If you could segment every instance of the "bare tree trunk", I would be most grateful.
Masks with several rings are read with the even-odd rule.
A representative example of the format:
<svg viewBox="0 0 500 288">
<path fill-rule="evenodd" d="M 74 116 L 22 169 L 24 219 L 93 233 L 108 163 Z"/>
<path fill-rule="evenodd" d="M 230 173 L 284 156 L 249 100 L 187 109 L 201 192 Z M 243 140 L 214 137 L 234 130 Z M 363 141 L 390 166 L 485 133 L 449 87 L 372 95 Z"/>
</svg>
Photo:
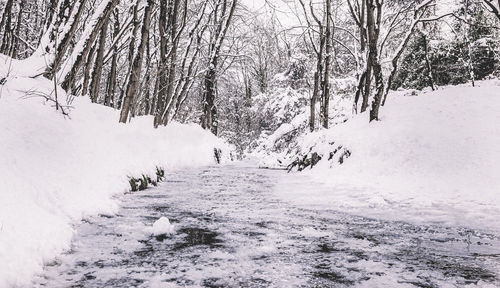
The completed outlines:
<svg viewBox="0 0 500 288">
<path fill-rule="evenodd" d="M 99 91 L 102 72 L 103 64 L 103 60 L 104 52 L 106 44 L 107 30 L 109 21 L 110 20 L 106 19 L 101 29 L 99 40 L 97 53 L 94 67 L 92 77 L 90 93 L 91 100 L 93 103 L 97 103 L 99 95 Z"/>
<path fill-rule="evenodd" d="M 90 74 L 92 69 L 92 65 L 95 51 L 95 46 L 93 45 L 89 53 L 85 63 L 83 81 L 82 85 L 81 94 L 82 96 L 86 96 L 88 93 L 89 84 L 90 78 Z"/>
<path fill-rule="evenodd" d="M 49 63 L 45 75 L 49 78 L 54 77 L 51 75 L 51 71 L 58 71 L 65 55 L 67 51 L 70 46 L 77 28 L 78 28 L 79 21 L 84 10 L 85 6 L 87 0 L 80 0 L 74 2 L 71 10 L 73 11 L 70 16 L 63 28 L 64 34 L 57 36 L 59 40 L 58 44 L 54 51 L 55 57 L 53 63 Z M 59 29 L 58 25 L 55 29 Z"/>
<path fill-rule="evenodd" d="M 367 0 L 367 23 L 368 33 L 369 55 L 369 63 L 373 68 L 376 87 L 376 93 L 371 105 L 370 116 L 370 122 L 374 120 L 378 120 L 379 111 L 384 91 L 384 84 L 381 65 L 379 61 L 378 52 L 378 40 L 381 24 L 383 0 Z M 377 12 L 376 19 L 375 21 L 375 8 Z"/>
<path fill-rule="evenodd" d="M 170 33 L 170 37 L 172 40 L 172 46 L 169 54 L 170 54 L 169 64 L 167 85 L 166 90 L 165 110 L 162 116 L 161 121 L 163 125 L 167 125 L 169 120 L 169 115 L 173 105 L 172 105 L 174 98 L 173 91 L 174 93 L 174 85 L 176 73 L 178 42 L 177 34 L 178 32 L 177 21 L 180 1 L 175 0 L 172 10 L 170 19 L 171 19 Z"/>
<path fill-rule="evenodd" d="M 11 28 L 12 22 L 12 7 L 13 2 L 12 0 L 8 0 L 6 3 L 2 17 L 0 28 L 1 29 L 3 29 L 3 33 L 2 42 L 0 48 L 0 53 L 6 54 L 6 56 L 9 52 L 10 45 L 12 40 L 12 26 Z"/>
<path fill-rule="evenodd" d="M 367 80 L 365 80 L 367 73 L 367 71 L 365 71 L 361 73 L 358 79 L 358 84 L 355 95 L 354 110 L 357 114 L 358 103 L 361 95 L 364 99 L 365 91 L 364 92 L 365 81 Z"/>
<path fill-rule="evenodd" d="M 91 22 L 84 31 L 80 40 L 79 40 L 67 62 L 68 68 L 69 70 L 63 72 L 62 75 L 64 79 L 61 85 L 67 92 L 72 86 L 76 78 L 77 74 L 83 65 L 84 59 L 86 59 L 89 52 L 102 27 L 115 7 L 119 2 L 119 0 L 105 0 L 96 8 L 97 12 L 92 17 Z"/>
<path fill-rule="evenodd" d="M 48 2 L 51 4 L 47 6 L 47 9 L 45 14 L 44 25 L 43 25 L 45 29 L 48 29 L 53 20 L 54 15 L 57 8 L 58 1 L 53 0 Z"/>
<path fill-rule="evenodd" d="M 364 84 L 364 90 L 363 99 L 361 107 L 361 113 L 365 112 L 367 109 L 369 105 L 369 98 L 371 94 L 372 71 L 373 70 L 372 66 L 372 62 L 368 59 L 367 59 L 365 75 Z"/>
<path fill-rule="evenodd" d="M 322 119 L 322 124 L 323 128 L 328 129 L 329 115 L 328 111 L 329 107 L 329 95 L 330 91 L 329 76 L 331 59 L 332 47 L 332 41 L 331 39 L 332 35 L 331 10 L 331 0 L 326 0 L 326 15 L 325 40 L 326 45 L 325 56 L 325 63 L 323 80 L 322 87 L 322 113 L 321 111 Z"/>
<path fill-rule="evenodd" d="M 500 21 L 500 0 L 497 0 L 498 3 L 496 7 L 493 1 L 495 0 L 483 0 L 483 1 L 488 8 L 489 8 L 491 13 L 493 13 Z"/>
<path fill-rule="evenodd" d="M 429 57 L 429 53 L 428 40 L 426 35 L 424 33 L 423 35 L 423 42 L 424 46 L 425 60 L 428 74 L 427 75 L 428 79 L 429 77 L 429 83 L 432 90 L 433 91 L 437 90 L 436 89 L 434 82 L 433 70 L 431 64 L 430 58 Z"/>
<path fill-rule="evenodd" d="M 135 52 L 135 45 L 137 32 L 139 28 L 140 23 L 138 19 L 138 7 L 137 3 L 133 6 L 132 11 L 132 18 L 133 28 L 129 38 L 128 62 L 129 65 L 128 70 L 126 76 L 125 83 L 127 82 L 133 68 L 133 64 Z M 122 88 L 120 88 L 120 94 L 117 105 L 115 108 L 121 109 L 123 105 L 123 100 L 125 96 L 126 90 Z"/>
<path fill-rule="evenodd" d="M 160 11 L 158 25 L 160 37 L 159 60 L 158 68 L 156 93 L 157 97 L 157 101 L 154 122 L 154 128 L 158 127 L 162 122 L 162 115 L 164 111 L 166 99 L 165 99 L 167 83 L 167 76 L 166 72 L 168 59 L 167 58 L 167 47 L 168 37 L 166 29 L 167 29 L 167 22 L 176 21 L 175 19 L 169 20 L 166 18 L 170 16 L 167 9 L 167 4 L 172 4 L 171 1 L 160 1 Z"/>
<path fill-rule="evenodd" d="M 111 61 L 111 65 L 110 72 L 107 85 L 105 100 L 105 105 L 108 106 L 114 107 L 115 103 L 114 102 L 115 98 L 116 86 L 117 68 L 118 54 L 118 49 L 115 45 L 113 48 L 113 55 Z M 113 40 L 116 40 L 120 32 L 120 25 L 118 11 L 115 10 L 114 17 L 114 21 L 113 28 L 114 26 L 113 36 Z"/>
<path fill-rule="evenodd" d="M 10 52 L 9 55 L 13 58 L 17 58 L 18 55 L 17 55 L 19 47 L 18 48 L 19 42 L 18 40 L 20 36 L 20 28 L 22 23 L 24 8 L 26 4 L 26 0 L 20 0 L 19 5 L 19 9 L 18 13 L 16 26 L 16 30 L 12 36 L 12 44 L 10 48 Z"/>
<path fill-rule="evenodd" d="M 216 70 L 209 68 L 204 78 L 203 91 L 203 111 L 204 115 L 202 123 L 202 127 L 205 129 L 209 129 L 216 136 L 218 131 L 217 118 L 217 108 L 215 104 L 216 88 Z M 212 61 L 211 65 L 217 65 L 217 59 L 214 60 L 216 61 Z"/>
<path fill-rule="evenodd" d="M 205 129 L 209 129 L 213 134 L 217 135 L 217 108 L 215 104 L 216 90 L 216 74 L 220 51 L 237 4 L 237 0 L 221 0 L 220 4 L 222 4 L 220 19 L 214 18 L 217 28 L 211 44 L 210 55 L 207 71 L 204 78 L 203 100 L 203 106 L 202 127 Z M 226 16 L 228 4 L 228 1 L 231 1 L 231 5 L 228 15 Z"/>
<path fill-rule="evenodd" d="M 153 97 L 150 110 L 150 115 L 156 116 L 155 117 L 155 121 L 156 119 L 157 112 L 157 108 L 156 106 L 159 100 L 158 98 L 159 92 L 158 94 L 159 86 L 159 82 L 160 82 L 158 77 L 155 77 L 155 83 L 153 93 Z M 158 75 L 158 72 L 155 74 Z"/>
<path fill-rule="evenodd" d="M 316 113 L 315 108 L 316 104 L 318 101 L 318 95 L 320 78 L 320 74 L 322 69 L 321 67 L 321 63 L 320 59 L 317 59 L 317 69 L 314 74 L 313 95 L 312 93 L 310 104 L 310 110 L 309 127 L 311 132 L 315 131 Z"/>
<path fill-rule="evenodd" d="M 367 35 L 366 22 L 366 0 L 360 1 L 362 2 L 349 0 L 347 2 L 352 17 L 358 27 L 360 48 L 357 54 L 358 78 L 358 84 L 355 95 L 354 107 L 354 111 L 357 112 L 358 108 L 359 99 L 362 98 L 361 112 L 366 111 L 370 94 L 371 76 L 371 68 L 368 64 L 366 46 Z"/>
<path fill-rule="evenodd" d="M 154 0 L 147 0 L 147 4 L 144 9 L 144 14 L 142 23 L 141 34 L 141 38 L 137 53 L 135 56 L 133 64 L 133 68 L 129 76 L 124 101 L 123 103 L 119 122 L 126 123 L 132 103 L 131 103 L 134 96 L 138 91 L 143 61 L 144 52 L 147 40 L 149 36 L 149 32 L 151 19 L 151 13 L 154 4 Z"/>
<path fill-rule="evenodd" d="M 151 76 L 151 51 L 149 38 L 147 39 L 146 48 L 146 67 L 147 67 L 145 83 L 146 88 L 145 89 L 144 113 L 144 114 L 149 116 L 150 112 L 151 102 L 152 102 L 150 98 L 151 96 L 150 86 L 151 79 L 150 74 Z"/>
<path fill-rule="evenodd" d="M 465 36 L 466 43 L 465 43 L 467 47 L 468 60 L 466 66 L 468 70 L 469 76 L 471 80 L 472 87 L 475 87 L 475 78 L 474 67 L 472 57 L 472 45 L 470 39 L 469 27 L 466 27 Z M 469 12 L 469 0 L 465 0 L 465 20 L 468 24 L 469 22 L 468 18 Z"/>
</svg>

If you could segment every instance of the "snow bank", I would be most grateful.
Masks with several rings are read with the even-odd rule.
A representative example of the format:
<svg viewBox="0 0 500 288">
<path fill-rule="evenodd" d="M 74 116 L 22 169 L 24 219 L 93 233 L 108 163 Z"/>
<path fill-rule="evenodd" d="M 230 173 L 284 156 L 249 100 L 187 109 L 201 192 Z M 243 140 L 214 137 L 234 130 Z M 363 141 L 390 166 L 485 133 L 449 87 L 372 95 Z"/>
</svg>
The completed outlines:
<svg viewBox="0 0 500 288">
<path fill-rule="evenodd" d="M 53 95 L 53 83 L 43 78 L 31 78 L 23 76 L 33 74 L 27 63 L 0 57 L 0 80 L 4 79 L 0 87 L 0 287 L 28 285 L 32 276 L 42 270 L 43 265 L 68 248 L 73 234 L 72 224 L 89 215 L 101 213 L 113 213 L 117 208 L 117 199 L 112 196 L 129 190 L 128 176 L 155 175 L 157 165 L 169 169 L 181 166 L 204 165 L 214 164 L 214 147 L 227 152 L 227 147 L 222 141 L 196 125 L 184 125 L 173 123 L 167 127 L 152 129 L 152 117 L 141 117 L 126 125 L 118 123 L 119 112 L 104 106 L 91 104 L 88 99 L 75 99 L 68 118 L 55 111 L 53 103 L 45 101 L 40 95 Z M 59 90 L 59 99 L 66 100 L 64 90 Z"/>
<path fill-rule="evenodd" d="M 381 109 L 381 121 L 368 123 L 368 113 L 361 114 L 346 122 L 330 129 L 308 134 L 299 139 L 299 145 L 304 153 L 317 152 L 324 158 L 308 173 L 329 188 L 315 190 L 309 189 L 294 195 L 286 194 L 286 197 L 300 203 L 305 203 L 346 210 L 361 215 L 424 223 L 440 223 L 488 229 L 500 230 L 500 129 L 500 81 L 479 82 L 476 88 L 465 86 L 448 87 L 438 91 L 418 94 L 391 93 L 386 106 Z M 340 165 L 335 157 L 332 161 L 324 161 L 339 145 L 353 153 Z"/>
</svg>

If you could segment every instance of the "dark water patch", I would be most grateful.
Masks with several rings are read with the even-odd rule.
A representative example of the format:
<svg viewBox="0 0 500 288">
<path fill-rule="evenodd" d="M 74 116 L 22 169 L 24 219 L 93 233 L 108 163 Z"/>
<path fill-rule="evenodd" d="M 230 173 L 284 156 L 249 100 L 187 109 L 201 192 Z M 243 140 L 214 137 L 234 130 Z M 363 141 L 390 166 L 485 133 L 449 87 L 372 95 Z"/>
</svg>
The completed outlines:
<svg viewBox="0 0 500 288">
<path fill-rule="evenodd" d="M 220 288 L 227 287 L 227 286 L 222 279 L 218 278 L 207 278 L 202 281 L 202 285 L 203 287 L 212 288 Z"/>
<path fill-rule="evenodd" d="M 211 231 L 207 229 L 201 228 L 182 228 L 178 230 L 178 234 L 184 234 L 182 242 L 179 242 L 174 245 L 174 250 L 178 250 L 190 247 L 201 245 L 206 245 L 212 248 L 221 247 L 222 240 L 218 238 L 219 234 L 217 232 Z"/>
<path fill-rule="evenodd" d="M 407 263 L 406 271 L 415 271 L 423 269 L 428 269 L 434 271 L 438 271 L 447 278 L 456 277 L 464 279 L 468 284 L 475 283 L 481 280 L 488 282 L 492 282 L 497 280 L 495 273 L 478 265 L 474 258 L 468 257 L 443 255 L 435 254 L 429 251 L 423 250 L 406 250 L 402 250 L 396 254 L 396 260 Z"/>
<path fill-rule="evenodd" d="M 354 285 L 355 281 L 346 278 L 345 276 L 340 273 L 330 269 L 318 269 L 317 271 L 313 272 L 313 276 L 317 278 L 321 278 L 329 281 L 334 283 L 348 285 Z"/>
<path fill-rule="evenodd" d="M 474 253 L 469 254 L 473 257 L 480 257 L 489 258 L 487 257 L 496 258 L 500 258 L 500 254 L 491 254 L 475 253 Z"/>
<path fill-rule="evenodd" d="M 259 256 L 255 256 L 251 257 L 251 259 L 256 261 L 260 260 L 264 260 L 269 258 L 269 256 L 265 255 L 257 255 Z"/>
<path fill-rule="evenodd" d="M 121 278 L 111 279 L 105 282 L 104 285 L 100 286 L 95 286 L 98 287 L 137 287 L 145 282 L 145 280 L 143 279 L 132 278 L 128 277 L 123 277 L 125 278 Z"/>
<path fill-rule="evenodd" d="M 85 274 L 84 273 L 85 280 L 91 280 L 96 279 L 96 276 L 92 274 L 95 272 L 90 272 Z"/>
<path fill-rule="evenodd" d="M 259 221 L 261 222 L 256 222 L 255 225 L 261 228 L 266 228 L 268 227 L 270 223 L 271 223 L 273 222 Z"/>
<path fill-rule="evenodd" d="M 239 231 L 238 233 L 246 236 L 252 238 L 256 238 L 265 236 L 268 234 L 261 232 L 255 231 L 251 231 L 245 230 L 247 231 Z"/>
<path fill-rule="evenodd" d="M 340 249 L 335 247 L 333 243 L 321 243 L 319 244 L 318 245 L 318 249 L 315 251 L 322 253 L 330 253 L 343 251 Z"/>
<path fill-rule="evenodd" d="M 76 267 L 85 267 L 89 264 L 87 262 L 83 261 L 77 261 L 75 264 Z"/>
<path fill-rule="evenodd" d="M 106 236 L 121 237 L 123 236 L 123 234 L 114 232 L 108 232 L 110 233 L 105 233 L 102 235 Z"/>
<path fill-rule="evenodd" d="M 269 287 L 270 284 L 272 284 L 268 281 L 264 279 L 260 278 L 253 278 L 249 281 L 252 282 L 247 285 L 242 284 L 242 287 Z"/>
<path fill-rule="evenodd" d="M 436 284 L 426 282 L 418 281 L 401 281 L 400 283 L 410 284 L 416 287 L 423 288 L 437 288 L 440 286 L 434 285 Z"/>
<path fill-rule="evenodd" d="M 372 235 L 360 232 L 355 232 L 357 233 L 352 233 L 350 236 L 353 238 L 360 240 L 365 240 L 371 242 L 372 246 L 377 246 L 381 244 L 381 240 L 377 239 L 375 235 Z"/>
<path fill-rule="evenodd" d="M 169 206 L 159 205 L 157 206 L 150 206 L 150 208 L 156 212 L 162 212 L 160 213 L 169 212 L 172 208 Z"/>
<path fill-rule="evenodd" d="M 166 234 L 159 234 L 161 235 L 156 235 L 155 238 L 157 241 L 162 242 L 168 238 L 168 235 Z"/>
</svg>

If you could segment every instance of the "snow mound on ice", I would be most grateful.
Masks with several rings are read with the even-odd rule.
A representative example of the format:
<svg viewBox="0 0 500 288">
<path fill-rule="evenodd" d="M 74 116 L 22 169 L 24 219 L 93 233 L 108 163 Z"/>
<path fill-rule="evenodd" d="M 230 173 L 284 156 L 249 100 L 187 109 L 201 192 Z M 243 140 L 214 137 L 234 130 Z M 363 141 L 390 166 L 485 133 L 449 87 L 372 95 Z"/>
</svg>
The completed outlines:
<svg viewBox="0 0 500 288">
<path fill-rule="evenodd" d="M 152 234 L 156 236 L 164 234 L 173 234 L 175 231 L 175 225 L 170 223 L 169 219 L 166 217 L 162 217 L 156 221 L 153 225 L 150 230 Z"/>
</svg>

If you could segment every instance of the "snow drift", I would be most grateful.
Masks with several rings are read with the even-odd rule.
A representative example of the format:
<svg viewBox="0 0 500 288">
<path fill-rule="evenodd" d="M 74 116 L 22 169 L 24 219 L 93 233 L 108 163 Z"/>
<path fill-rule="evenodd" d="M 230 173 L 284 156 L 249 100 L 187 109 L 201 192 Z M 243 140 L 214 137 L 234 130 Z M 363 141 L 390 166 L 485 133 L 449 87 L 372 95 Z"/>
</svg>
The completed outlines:
<svg viewBox="0 0 500 288">
<path fill-rule="evenodd" d="M 385 107 L 381 110 L 381 121 L 369 123 L 367 113 L 357 115 L 345 123 L 337 125 L 331 129 L 303 135 L 298 139 L 300 155 L 318 153 L 322 158 L 313 169 L 306 168 L 306 173 L 331 188 L 319 189 L 305 189 L 297 195 L 283 195 L 287 198 L 302 204 L 306 203 L 349 211 L 362 215 L 429 224 L 435 223 L 500 230 L 498 221 L 500 214 L 500 97 L 498 79 L 476 83 L 478 87 L 463 86 L 446 87 L 434 92 L 392 92 Z M 327 160 L 334 151 L 350 151 L 340 162 L 339 153 Z"/>
<path fill-rule="evenodd" d="M 229 150 L 225 143 L 197 125 L 184 125 L 173 123 L 167 127 L 153 129 L 153 119 L 149 117 L 135 118 L 129 125 L 118 124 L 119 112 L 105 106 L 92 104 L 87 98 L 75 99 L 71 107 L 65 107 L 70 116 L 64 116 L 60 111 L 56 111 L 53 102 L 48 102 L 43 98 L 48 95 L 54 96 L 52 82 L 44 78 L 29 78 L 30 63 L 2 58 L 0 64 L 0 145 L 0 287 L 29 285 L 32 275 L 41 271 L 44 264 L 50 261 L 58 254 L 69 248 L 73 233 L 72 224 L 88 215 L 116 212 L 118 200 L 112 196 L 129 190 L 128 176 L 139 177 L 143 174 L 155 176 L 157 166 L 169 169 L 181 166 L 214 164 L 214 148 L 221 149 L 226 157 Z M 59 87 L 58 94 L 64 104 L 67 96 Z"/>
</svg>

